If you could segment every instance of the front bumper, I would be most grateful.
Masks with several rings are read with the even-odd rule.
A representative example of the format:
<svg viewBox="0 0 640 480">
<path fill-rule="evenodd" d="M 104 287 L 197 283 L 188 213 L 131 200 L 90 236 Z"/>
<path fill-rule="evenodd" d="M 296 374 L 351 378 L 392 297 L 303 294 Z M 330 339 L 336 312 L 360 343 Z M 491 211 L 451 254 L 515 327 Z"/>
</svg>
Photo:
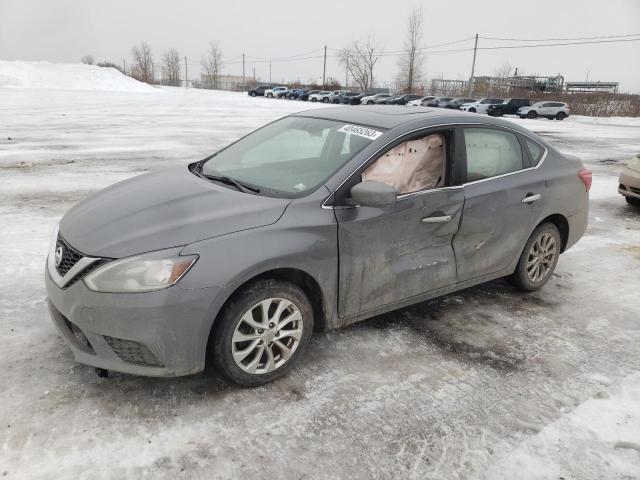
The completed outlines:
<svg viewBox="0 0 640 480">
<path fill-rule="evenodd" d="M 618 192 L 624 196 L 640 199 L 640 172 L 634 171 L 627 167 L 621 172 L 619 179 L 619 185 Z"/>
<path fill-rule="evenodd" d="M 44 273 L 51 318 L 78 362 L 96 367 L 137 375 L 170 377 L 196 373 L 204 369 L 207 341 L 212 324 L 222 303 L 222 287 L 185 290 L 176 285 L 160 291 L 141 293 L 103 293 L 90 291 L 81 280 L 64 290 L 57 286 L 48 272 Z"/>
</svg>

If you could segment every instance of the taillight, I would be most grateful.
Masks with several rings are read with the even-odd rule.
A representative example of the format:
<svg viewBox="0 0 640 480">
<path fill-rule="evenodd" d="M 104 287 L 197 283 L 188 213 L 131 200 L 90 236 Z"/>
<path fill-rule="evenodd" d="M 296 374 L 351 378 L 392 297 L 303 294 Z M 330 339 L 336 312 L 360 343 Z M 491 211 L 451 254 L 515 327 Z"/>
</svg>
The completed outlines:
<svg viewBox="0 0 640 480">
<path fill-rule="evenodd" d="M 577 174 L 580 179 L 584 184 L 587 192 L 589 192 L 592 184 L 592 172 L 588 169 L 581 169 Z"/>
</svg>

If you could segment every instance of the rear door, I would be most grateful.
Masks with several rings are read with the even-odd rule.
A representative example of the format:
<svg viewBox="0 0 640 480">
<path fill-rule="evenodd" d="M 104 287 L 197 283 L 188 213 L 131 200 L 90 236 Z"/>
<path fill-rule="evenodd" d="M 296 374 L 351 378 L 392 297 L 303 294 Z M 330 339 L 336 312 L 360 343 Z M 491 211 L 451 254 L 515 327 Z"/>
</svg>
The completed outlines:
<svg viewBox="0 0 640 480">
<path fill-rule="evenodd" d="M 501 271 L 511 265 L 513 260 L 518 257 L 535 223 L 541 214 L 545 193 L 545 183 L 534 167 L 523 138 L 509 130 L 484 126 L 480 127 L 470 126 L 461 129 L 464 140 L 464 193 L 465 201 L 461 225 L 453 240 L 459 282 Z"/>
<path fill-rule="evenodd" d="M 381 208 L 364 206 L 345 208 L 338 205 L 335 209 L 338 226 L 339 266 L 339 316 L 344 318 L 408 299 L 436 289 L 454 284 L 456 280 L 456 264 L 452 245 L 452 241 L 460 222 L 465 194 L 461 186 L 451 186 L 451 157 L 454 151 L 453 130 L 443 131 L 447 144 L 446 174 L 437 187 L 401 195 L 393 206 Z M 342 187 L 345 196 L 352 186 L 360 181 L 364 166 Z M 390 148 L 403 142 L 397 141 Z"/>
</svg>

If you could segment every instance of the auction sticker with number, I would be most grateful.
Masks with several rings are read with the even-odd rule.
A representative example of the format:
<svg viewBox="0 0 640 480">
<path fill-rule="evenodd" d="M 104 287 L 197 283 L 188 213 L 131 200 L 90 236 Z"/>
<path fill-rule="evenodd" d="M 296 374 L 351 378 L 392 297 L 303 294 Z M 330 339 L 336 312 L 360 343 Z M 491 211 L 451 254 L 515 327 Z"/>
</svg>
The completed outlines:
<svg viewBox="0 0 640 480">
<path fill-rule="evenodd" d="M 374 140 L 383 135 L 383 132 L 360 126 L 347 124 L 336 131 L 340 132 L 347 133 L 367 138 L 371 140 Z"/>
</svg>

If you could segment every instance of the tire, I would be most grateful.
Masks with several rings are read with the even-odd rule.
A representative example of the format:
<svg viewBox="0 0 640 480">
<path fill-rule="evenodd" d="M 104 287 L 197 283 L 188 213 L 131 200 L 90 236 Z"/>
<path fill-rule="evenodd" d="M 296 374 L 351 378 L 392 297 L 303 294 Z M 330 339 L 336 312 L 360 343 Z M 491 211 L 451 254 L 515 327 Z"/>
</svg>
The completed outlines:
<svg viewBox="0 0 640 480">
<path fill-rule="evenodd" d="M 251 92 L 250 96 L 252 97 L 256 97 L 256 92 Z"/>
<path fill-rule="evenodd" d="M 504 114 L 503 110 L 499 109 L 494 109 L 491 115 L 497 117 L 502 117 Z"/>
<path fill-rule="evenodd" d="M 327 98 L 323 98 L 322 101 L 324 103 L 329 103 L 329 99 Z"/>
<path fill-rule="evenodd" d="M 532 111 L 527 112 L 526 117 L 530 119 L 536 119 L 538 115 L 537 116 L 537 112 L 536 112 L 532 110 Z"/>
<path fill-rule="evenodd" d="M 269 98 L 273 98 L 273 94 L 272 93 L 268 93 L 267 96 Z"/>
<path fill-rule="evenodd" d="M 312 99 L 311 97 L 311 102 L 314 103 L 318 101 L 317 98 L 313 97 Z"/>
<path fill-rule="evenodd" d="M 634 206 L 639 206 L 640 208 L 640 199 L 638 198 L 627 196 L 625 196 L 625 199 L 627 203 Z"/>
<path fill-rule="evenodd" d="M 563 112 L 558 112 L 555 117 L 555 119 L 561 121 L 565 118 L 566 118 L 566 114 Z"/>
<path fill-rule="evenodd" d="M 543 223 L 536 228 L 528 240 L 519 259 L 517 266 L 514 272 L 508 279 L 516 287 L 524 291 L 534 291 L 540 289 L 549 279 L 552 275 L 557 264 L 560 253 L 561 245 L 561 239 L 560 234 L 556 226 L 551 223 Z M 553 255 L 548 254 L 553 250 Z M 540 268 L 535 266 L 540 264 Z M 545 249 L 545 245 L 549 246 Z M 530 259 L 534 256 L 534 260 Z"/>
<path fill-rule="evenodd" d="M 339 104 L 340 103 L 339 100 L 336 99 L 335 101 L 334 99 L 332 103 L 335 104 Z"/>
<path fill-rule="evenodd" d="M 214 326 L 209 343 L 209 354 L 217 370 L 232 382 L 245 387 L 252 387 L 266 384 L 283 375 L 295 365 L 304 352 L 313 331 L 313 309 L 304 292 L 297 285 L 273 280 L 262 280 L 249 285 L 235 295 L 222 310 Z M 280 305 L 287 306 L 279 315 L 280 323 L 289 316 L 295 318 L 278 328 L 277 322 L 272 322 Z M 272 300 L 267 309 L 267 318 L 263 322 L 261 302 Z M 287 358 L 284 352 L 287 344 L 292 350 L 291 356 Z M 296 332 L 295 337 L 292 333 L 281 337 L 281 332 Z M 244 357 L 240 358 L 245 350 L 250 350 Z M 247 335 L 249 340 L 237 340 Z M 253 326 L 246 322 L 247 317 Z M 263 325 L 263 329 L 256 328 Z"/>
<path fill-rule="evenodd" d="M 475 113 L 477 112 L 475 108 L 470 108 L 469 107 L 468 112 Z"/>
<path fill-rule="evenodd" d="M 367 105 L 372 105 L 375 103 L 373 101 L 369 101 L 368 100 Z"/>
</svg>

